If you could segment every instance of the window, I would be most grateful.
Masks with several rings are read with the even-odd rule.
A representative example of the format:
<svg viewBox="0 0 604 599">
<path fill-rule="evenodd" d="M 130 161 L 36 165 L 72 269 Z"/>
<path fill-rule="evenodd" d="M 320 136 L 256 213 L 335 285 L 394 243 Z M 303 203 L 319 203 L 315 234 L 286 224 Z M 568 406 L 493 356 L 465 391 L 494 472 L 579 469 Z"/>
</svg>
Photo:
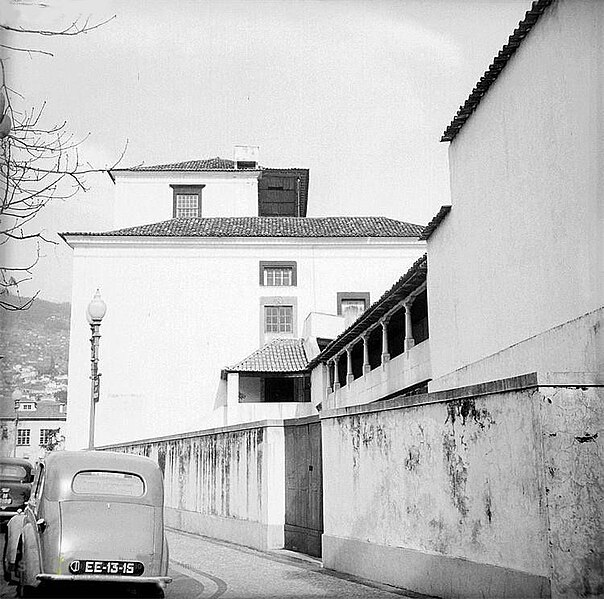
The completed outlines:
<svg viewBox="0 0 604 599">
<path fill-rule="evenodd" d="M 17 434 L 17 446 L 26 446 L 30 445 L 30 437 L 31 429 L 18 429 Z"/>
<path fill-rule="evenodd" d="M 26 482 L 28 476 L 27 472 L 24 467 L 16 465 L 10 464 L 0 464 L 0 478 L 3 482 L 8 479 L 14 480 L 18 480 Z"/>
<path fill-rule="evenodd" d="M 370 301 L 370 294 L 367 292 L 342 292 L 337 294 L 337 314 L 345 317 L 345 326 L 348 327 L 368 308 Z"/>
<path fill-rule="evenodd" d="M 48 443 L 56 432 L 57 432 L 57 429 L 41 429 L 40 432 L 39 441 L 39 445 L 43 446 L 44 445 L 48 444 Z"/>
<path fill-rule="evenodd" d="M 21 403 L 19 407 L 20 410 L 27 411 L 31 411 L 35 409 L 34 404 L 32 403 Z"/>
<path fill-rule="evenodd" d="M 265 306 L 265 332 L 270 333 L 293 333 L 293 306 L 284 306 Z"/>
<path fill-rule="evenodd" d="M 260 276 L 259 282 L 261 286 L 297 286 L 297 263 L 293 261 L 260 261 L 259 277 Z"/>
<path fill-rule="evenodd" d="M 73 480 L 72 486 L 74 493 L 100 495 L 115 495 L 122 496 L 139 497 L 144 494 L 144 484 L 141 478 L 134 474 L 109 471 L 84 471 L 76 474 Z"/>
<path fill-rule="evenodd" d="M 203 185 L 192 186 L 172 185 L 173 193 L 173 218 L 186 218 L 201 217 L 202 213 L 201 206 L 201 201 Z"/>
</svg>

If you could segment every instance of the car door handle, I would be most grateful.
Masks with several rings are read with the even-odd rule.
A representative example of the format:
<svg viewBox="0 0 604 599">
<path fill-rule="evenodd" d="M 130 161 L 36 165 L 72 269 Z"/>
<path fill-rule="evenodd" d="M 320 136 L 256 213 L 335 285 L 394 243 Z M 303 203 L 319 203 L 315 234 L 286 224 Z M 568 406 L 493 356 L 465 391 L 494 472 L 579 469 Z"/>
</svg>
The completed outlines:
<svg viewBox="0 0 604 599">
<path fill-rule="evenodd" d="M 41 519 L 36 520 L 36 524 L 40 533 L 44 532 L 47 526 L 47 523 L 44 518 L 39 518 Z"/>
</svg>

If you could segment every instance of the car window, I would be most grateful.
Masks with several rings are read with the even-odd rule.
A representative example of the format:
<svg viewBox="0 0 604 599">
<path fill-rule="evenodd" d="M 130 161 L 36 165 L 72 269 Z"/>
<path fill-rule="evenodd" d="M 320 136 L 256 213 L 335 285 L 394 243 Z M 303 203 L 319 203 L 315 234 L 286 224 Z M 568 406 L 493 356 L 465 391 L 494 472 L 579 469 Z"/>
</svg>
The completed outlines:
<svg viewBox="0 0 604 599">
<path fill-rule="evenodd" d="M 25 480 L 28 475 L 26 469 L 22 466 L 10 464 L 0 464 L 0 479 Z"/>
<path fill-rule="evenodd" d="M 83 471 L 76 474 L 73 480 L 72 487 L 74 493 L 84 494 L 105 495 L 113 495 L 135 497 L 141 497 L 144 493 L 144 484 L 142 478 L 135 474 L 109 471 Z"/>
</svg>

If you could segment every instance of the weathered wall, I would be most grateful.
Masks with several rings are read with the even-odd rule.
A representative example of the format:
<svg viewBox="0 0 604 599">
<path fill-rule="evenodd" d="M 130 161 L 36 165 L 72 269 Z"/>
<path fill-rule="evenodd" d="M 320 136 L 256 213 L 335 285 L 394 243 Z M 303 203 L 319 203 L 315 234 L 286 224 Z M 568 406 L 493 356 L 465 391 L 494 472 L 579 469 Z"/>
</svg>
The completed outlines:
<svg viewBox="0 0 604 599">
<path fill-rule="evenodd" d="M 261 549 L 283 547 L 285 497 L 284 484 L 284 436 L 282 423 L 265 422 L 241 427 L 232 427 L 135 443 L 110 446 L 104 448 L 146 455 L 157 461 L 164 473 L 166 524 L 178 529 L 218 538 Z"/>
<path fill-rule="evenodd" d="M 515 53 L 450 146 L 452 210 L 429 240 L 428 292 L 433 374 L 434 379 L 604 305 L 604 202 L 604 141 L 604 2 L 597 0 L 558 0 L 551 4 Z"/>
<path fill-rule="evenodd" d="M 540 387 L 540 419 L 543 444 L 544 476 L 549 528 L 549 543 L 551 559 L 552 594 L 557 597 L 604 597 L 604 387 Z"/>
<path fill-rule="evenodd" d="M 536 375 L 462 389 L 323 412 L 324 492 L 325 524 L 323 559 L 325 566 L 430 594 L 445 597 L 549 597 L 551 583 L 553 596 L 584 596 L 604 591 L 600 531 L 602 506 L 604 501 L 602 450 L 602 387 L 539 389 Z"/>
</svg>

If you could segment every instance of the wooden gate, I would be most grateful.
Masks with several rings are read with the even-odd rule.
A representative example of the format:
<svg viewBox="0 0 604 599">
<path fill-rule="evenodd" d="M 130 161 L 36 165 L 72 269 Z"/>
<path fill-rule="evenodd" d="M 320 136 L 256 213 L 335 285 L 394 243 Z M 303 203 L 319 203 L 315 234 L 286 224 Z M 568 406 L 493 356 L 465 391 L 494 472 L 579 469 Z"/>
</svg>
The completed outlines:
<svg viewBox="0 0 604 599">
<path fill-rule="evenodd" d="M 317 557 L 321 557 L 321 539 L 323 531 L 323 500 L 321 434 L 321 425 L 317 417 L 294 420 L 285 425 L 285 467 L 286 483 L 285 548 Z"/>
</svg>

